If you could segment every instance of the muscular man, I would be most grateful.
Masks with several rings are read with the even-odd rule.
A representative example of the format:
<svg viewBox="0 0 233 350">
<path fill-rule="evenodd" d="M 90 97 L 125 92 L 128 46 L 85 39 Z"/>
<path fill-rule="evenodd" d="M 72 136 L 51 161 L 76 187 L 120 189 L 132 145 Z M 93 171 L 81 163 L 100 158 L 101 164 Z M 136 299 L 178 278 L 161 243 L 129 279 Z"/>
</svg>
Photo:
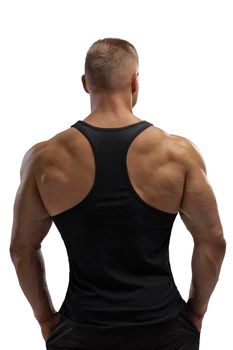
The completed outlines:
<svg viewBox="0 0 233 350">
<path fill-rule="evenodd" d="M 196 146 L 187 138 L 167 133 L 147 120 L 135 116 L 132 111 L 137 101 L 139 87 L 138 78 L 138 55 L 134 46 L 125 40 L 113 38 L 95 41 L 86 54 L 85 71 L 82 81 L 85 91 L 90 94 L 91 112 L 84 120 L 79 120 L 50 139 L 40 142 L 29 149 L 24 156 L 20 172 L 21 182 L 15 198 L 10 254 L 16 270 L 20 285 L 31 306 L 40 326 L 47 349 L 104 349 L 113 350 L 122 349 L 191 350 L 198 349 L 203 317 L 206 312 L 209 300 L 218 280 L 226 246 L 215 197 L 207 178 L 204 161 Z M 43 257 L 41 251 L 41 243 L 49 231 L 53 221 L 64 242 L 69 259 L 70 269 L 69 284 L 65 298 L 59 311 L 55 311 L 46 283 Z M 169 242 L 173 223 L 178 213 L 192 236 L 194 244 L 192 259 L 192 277 L 189 295 L 187 302 L 181 297 L 173 278 L 169 260 Z M 177 254 L 182 254 L 181 246 Z"/>
</svg>

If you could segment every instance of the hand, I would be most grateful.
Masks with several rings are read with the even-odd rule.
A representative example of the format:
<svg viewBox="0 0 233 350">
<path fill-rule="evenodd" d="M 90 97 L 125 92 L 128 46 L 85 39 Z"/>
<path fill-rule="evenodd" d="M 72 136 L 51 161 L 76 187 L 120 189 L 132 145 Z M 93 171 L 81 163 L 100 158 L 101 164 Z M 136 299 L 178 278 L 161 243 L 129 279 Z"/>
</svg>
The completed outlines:
<svg viewBox="0 0 233 350">
<path fill-rule="evenodd" d="M 40 324 L 42 335 L 45 341 L 48 339 L 55 329 L 60 320 L 61 316 L 62 315 L 58 312 L 54 314 L 49 320 L 45 321 L 44 321 Z"/>
<path fill-rule="evenodd" d="M 187 313 L 189 318 L 193 325 L 197 328 L 199 332 L 201 332 L 202 324 L 203 319 L 204 315 L 202 316 L 198 316 L 200 315 L 195 314 L 195 312 L 188 307 L 186 303 L 185 309 Z"/>
</svg>

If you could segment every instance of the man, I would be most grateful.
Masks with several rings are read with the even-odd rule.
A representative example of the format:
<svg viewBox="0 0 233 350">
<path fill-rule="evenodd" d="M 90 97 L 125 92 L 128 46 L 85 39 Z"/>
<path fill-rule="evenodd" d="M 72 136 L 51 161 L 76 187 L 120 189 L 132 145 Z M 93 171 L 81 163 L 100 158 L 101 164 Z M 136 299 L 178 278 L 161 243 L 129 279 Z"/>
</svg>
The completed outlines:
<svg viewBox="0 0 233 350">
<path fill-rule="evenodd" d="M 30 303 L 41 328 L 47 349 L 121 349 L 123 345 L 125 349 L 191 350 L 198 349 L 202 322 L 211 295 L 217 283 L 226 247 L 215 196 L 207 178 L 204 161 L 195 145 L 185 137 L 169 134 L 149 122 L 134 115 L 132 109 L 137 101 L 139 87 L 138 78 L 138 55 L 134 46 L 126 40 L 114 38 L 106 38 L 97 41 L 90 47 L 86 55 L 85 70 L 82 80 L 85 91 L 90 94 L 91 112 L 84 120 L 79 120 L 66 130 L 45 141 L 36 144 L 25 154 L 20 171 L 21 182 L 16 195 L 10 252 L 22 290 Z M 41 243 L 49 231 L 53 221 L 65 242 L 70 265 L 70 281 L 64 302 L 58 312 L 54 309 L 46 283 L 43 258 L 41 251 Z M 193 238 L 194 246 L 192 261 L 192 278 L 188 301 L 184 301 L 175 285 L 170 266 L 168 250 L 172 226 L 178 213 Z"/>
</svg>

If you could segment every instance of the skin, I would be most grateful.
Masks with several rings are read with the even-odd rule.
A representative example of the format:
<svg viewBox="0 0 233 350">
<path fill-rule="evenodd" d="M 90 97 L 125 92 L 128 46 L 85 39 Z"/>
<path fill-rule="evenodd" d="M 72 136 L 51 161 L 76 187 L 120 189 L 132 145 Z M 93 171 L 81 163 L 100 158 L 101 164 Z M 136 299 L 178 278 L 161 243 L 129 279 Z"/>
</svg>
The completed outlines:
<svg viewBox="0 0 233 350">
<path fill-rule="evenodd" d="M 194 244 L 192 260 L 192 278 L 188 301 L 186 307 L 191 320 L 198 330 L 201 330 L 202 322 L 211 295 L 217 282 L 225 253 L 226 245 L 220 220 L 215 196 L 212 188 L 207 179 L 205 163 L 196 146 L 189 140 L 181 136 L 169 134 L 155 126 L 150 126 L 141 133 L 132 143 L 127 154 L 127 166 L 130 179 L 135 189 L 144 201 L 162 210 L 173 213 L 178 212 L 188 231 L 192 236 Z M 60 319 L 60 315 L 54 308 L 47 286 L 43 256 L 41 250 L 41 243 L 48 233 L 52 224 L 51 216 L 55 215 L 73 206 L 82 200 L 89 191 L 93 184 L 95 168 L 94 157 L 88 141 L 79 131 L 73 128 L 68 128 L 48 140 L 37 143 L 28 150 L 23 158 L 20 173 L 20 184 L 15 197 L 12 231 L 10 246 L 10 255 L 15 268 L 20 285 L 33 310 L 35 316 L 40 326 L 43 337 L 46 341 L 55 328 Z M 138 68 L 137 64 L 132 64 L 128 87 L 125 91 L 110 94 L 106 92 L 93 93 L 87 83 L 84 74 L 81 78 L 85 92 L 90 93 L 91 113 L 84 120 L 90 124 L 101 127 L 116 127 L 125 126 L 145 119 L 134 116 L 132 109 L 137 101 L 139 88 L 138 77 Z"/>
</svg>

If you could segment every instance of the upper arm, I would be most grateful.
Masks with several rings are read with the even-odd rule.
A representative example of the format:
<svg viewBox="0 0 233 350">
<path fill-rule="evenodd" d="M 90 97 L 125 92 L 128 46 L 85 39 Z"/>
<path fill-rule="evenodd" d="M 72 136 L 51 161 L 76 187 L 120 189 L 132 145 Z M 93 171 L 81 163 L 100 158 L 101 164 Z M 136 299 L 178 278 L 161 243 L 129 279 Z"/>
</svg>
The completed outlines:
<svg viewBox="0 0 233 350">
<path fill-rule="evenodd" d="M 185 144 L 185 151 L 184 160 L 186 168 L 186 174 L 183 194 L 180 206 L 179 213 L 183 222 L 192 235 L 196 244 L 203 242 L 213 243 L 221 241 L 223 237 L 223 232 L 216 200 L 215 195 L 207 177 L 206 167 L 203 158 L 195 145 L 187 139 L 183 141 Z"/>
<path fill-rule="evenodd" d="M 51 227 L 52 221 L 41 199 L 34 176 L 36 160 L 39 148 L 43 147 L 43 143 L 39 143 L 28 150 L 23 159 L 20 171 L 20 184 L 15 197 L 13 212 L 13 220 L 10 250 L 17 251 L 26 247 L 40 248 L 40 243 L 46 235 Z"/>
</svg>

